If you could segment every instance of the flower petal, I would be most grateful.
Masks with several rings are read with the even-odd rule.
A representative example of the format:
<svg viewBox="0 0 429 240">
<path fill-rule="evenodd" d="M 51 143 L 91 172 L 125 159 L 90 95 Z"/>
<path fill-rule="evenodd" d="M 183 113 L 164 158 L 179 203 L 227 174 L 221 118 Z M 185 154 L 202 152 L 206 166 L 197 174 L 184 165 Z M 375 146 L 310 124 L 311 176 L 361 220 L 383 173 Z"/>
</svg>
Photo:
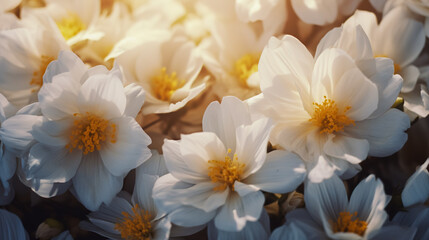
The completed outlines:
<svg viewBox="0 0 429 240">
<path fill-rule="evenodd" d="M 422 204 L 428 200 L 429 200 L 429 173 L 427 169 L 429 164 L 429 160 L 426 160 L 426 162 L 420 166 L 417 170 L 407 181 L 406 185 L 402 192 L 402 201 L 404 206 L 407 207 L 417 204 Z"/>
<path fill-rule="evenodd" d="M 101 158 L 98 154 L 98 151 L 85 155 L 75 176 L 73 179 L 74 194 L 83 205 L 89 210 L 94 211 L 98 209 L 102 202 L 108 204 L 121 189 L 123 184 L 123 176 L 113 176 L 104 166 Z"/>
<path fill-rule="evenodd" d="M 139 166 L 151 156 L 151 152 L 147 147 L 151 142 L 150 138 L 132 117 L 122 117 L 118 119 L 113 119 L 109 122 L 116 125 L 116 142 L 106 141 L 99 151 L 102 160 L 106 168 L 115 176 L 121 176 L 128 173 L 131 170 Z"/>
<path fill-rule="evenodd" d="M 276 150 L 267 154 L 267 158 L 264 164 L 259 170 L 245 179 L 245 183 L 253 185 L 260 188 L 265 191 L 276 193 L 286 193 L 292 191 L 301 184 L 306 176 L 306 169 L 301 159 L 293 153 L 281 150 Z"/>
<path fill-rule="evenodd" d="M 356 122 L 356 126 L 351 126 L 345 127 L 345 132 L 355 138 L 364 139 L 368 140 L 370 149 L 368 155 L 372 156 L 381 157 L 389 156 L 400 149 L 404 145 L 407 140 L 407 135 L 404 131 L 410 127 L 410 121 L 407 115 L 396 109 L 391 109 L 379 117 L 372 119 L 368 119 L 364 121 Z"/>
<path fill-rule="evenodd" d="M 70 152 L 69 150 L 63 147 L 53 147 L 40 143 L 36 143 L 30 150 L 28 159 L 24 167 L 27 179 L 35 178 L 39 180 L 45 180 L 53 182 L 65 183 L 74 177 L 79 166 L 81 162 L 82 155 L 82 151 L 79 150 Z"/>
<path fill-rule="evenodd" d="M 105 75 L 94 75 L 88 78 L 82 85 L 77 99 L 80 113 L 88 112 L 97 114 L 102 117 L 108 120 L 114 118 L 121 117 L 124 113 L 126 106 L 126 97 L 124 89 L 122 83 L 120 79 L 114 76 L 110 76 L 109 78 Z"/>
<path fill-rule="evenodd" d="M 336 136 L 330 136 L 328 140 L 324 146 L 324 152 L 329 155 L 333 157 L 343 159 L 353 164 L 358 164 L 362 161 L 366 159 L 369 151 L 369 144 L 367 140 L 363 139 L 358 139 L 350 137 L 338 135 Z"/>
</svg>

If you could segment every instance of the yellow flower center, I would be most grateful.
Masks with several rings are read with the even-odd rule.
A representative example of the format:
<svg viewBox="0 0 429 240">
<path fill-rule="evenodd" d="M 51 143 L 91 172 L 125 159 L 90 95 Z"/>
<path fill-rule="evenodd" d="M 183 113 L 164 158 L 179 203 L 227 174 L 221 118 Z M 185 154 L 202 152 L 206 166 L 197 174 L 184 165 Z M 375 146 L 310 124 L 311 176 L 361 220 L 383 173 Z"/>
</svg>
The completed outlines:
<svg viewBox="0 0 429 240">
<path fill-rule="evenodd" d="M 329 99 L 324 95 L 324 100 L 321 104 L 317 103 L 313 103 L 314 107 L 314 112 L 312 118 L 308 120 L 313 123 L 317 126 L 321 128 L 320 133 L 331 133 L 335 132 L 342 131 L 344 127 L 351 124 L 355 124 L 353 120 L 349 119 L 345 114 L 352 107 L 348 106 L 341 112 L 340 112 L 334 100 Z"/>
<path fill-rule="evenodd" d="M 209 171 L 208 175 L 213 183 L 218 183 L 221 184 L 213 189 L 218 190 L 224 191 L 228 186 L 234 192 L 234 184 L 236 180 L 241 180 L 241 176 L 244 170 L 245 164 L 239 162 L 236 154 L 235 153 L 231 160 L 230 153 L 231 155 L 231 149 L 228 149 L 227 155 L 226 155 L 224 160 L 210 160 L 207 162 L 211 165 L 208 167 Z"/>
<path fill-rule="evenodd" d="M 99 117 L 93 114 L 86 112 L 86 114 L 75 113 L 74 116 L 75 117 L 73 129 L 69 138 L 70 142 L 65 146 L 71 152 L 77 148 L 84 151 L 83 152 L 85 155 L 92 152 L 96 150 L 100 150 L 102 144 L 109 138 L 111 143 L 116 143 L 116 133 L 117 131 L 116 124 L 110 123 L 109 121 Z"/>
<path fill-rule="evenodd" d="M 122 212 L 123 218 L 118 221 L 115 225 L 114 229 L 120 231 L 122 239 L 131 240 L 150 240 L 151 238 L 152 226 L 150 221 L 152 217 L 150 213 L 140 208 L 137 203 L 132 209 L 133 213 L 131 214 L 127 212 Z"/>
<path fill-rule="evenodd" d="M 33 72 L 32 78 L 30 82 L 30 85 L 34 85 L 40 88 L 43 84 L 43 76 L 45 72 L 47 67 L 51 61 L 55 60 L 55 58 L 48 56 L 42 55 L 40 59 L 40 62 L 39 69 Z"/>
<path fill-rule="evenodd" d="M 401 69 L 400 65 L 395 63 L 394 64 L 394 74 L 398 74 Z M 390 58 L 386 55 L 377 55 L 375 56 L 374 57 L 374 58 L 381 57 L 386 58 Z"/>
<path fill-rule="evenodd" d="M 260 56 L 261 55 L 251 54 L 247 54 L 245 55 L 235 62 L 235 66 L 233 74 L 238 78 L 240 84 L 244 87 L 248 87 L 247 82 L 248 78 L 254 73 L 258 71 L 258 64 Z"/>
<path fill-rule="evenodd" d="M 174 92 L 185 84 L 185 80 L 179 80 L 175 71 L 170 74 L 167 73 L 166 67 L 162 67 L 159 75 L 152 77 L 151 82 L 152 89 L 155 96 L 157 98 L 164 101 L 170 101 L 171 98 Z"/>
<path fill-rule="evenodd" d="M 80 31 L 87 29 L 85 25 L 77 14 L 69 12 L 67 16 L 56 22 L 57 25 L 61 33 L 66 40 L 67 40 L 78 34 Z"/>
<path fill-rule="evenodd" d="M 357 216 L 357 212 L 356 211 L 353 215 L 349 212 L 340 212 L 339 216 L 335 223 L 333 225 L 333 229 L 334 233 L 341 232 L 346 232 L 355 233 L 361 236 L 363 236 L 367 228 L 368 223 L 366 221 L 358 220 L 360 219 L 355 216 Z"/>
</svg>

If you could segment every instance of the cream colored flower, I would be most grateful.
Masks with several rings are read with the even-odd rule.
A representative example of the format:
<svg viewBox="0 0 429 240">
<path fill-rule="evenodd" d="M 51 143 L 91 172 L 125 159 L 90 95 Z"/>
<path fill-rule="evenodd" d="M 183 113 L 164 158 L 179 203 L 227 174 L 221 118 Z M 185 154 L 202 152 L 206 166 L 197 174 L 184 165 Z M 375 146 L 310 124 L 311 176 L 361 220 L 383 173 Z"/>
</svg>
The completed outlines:
<svg viewBox="0 0 429 240">
<path fill-rule="evenodd" d="M 426 102 L 428 94 L 426 83 L 418 80 L 421 74 L 419 69 L 415 64 L 416 60 L 421 53 L 425 44 L 425 39 L 424 26 L 419 21 L 415 20 L 405 8 L 401 7 L 397 7 L 385 15 L 379 25 L 374 13 L 363 11 L 358 11 L 350 18 L 345 22 L 343 31 L 351 31 L 345 28 L 354 29 L 359 25 L 361 25 L 370 42 L 374 57 L 375 58 L 383 57 L 392 59 L 394 63 L 394 74 L 400 74 L 404 81 L 401 90 L 400 97 L 404 98 L 404 105 L 405 111 L 425 117 L 429 114 L 429 106 Z"/>
<path fill-rule="evenodd" d="M 372 175 L 361 181 L 356 187 L 351 195 L 349 200 L 343 183 L 336 175 L 320 183 L 316 183 L 306 182 L 304 195 L 305 199 L 306 209 L 298 209 L 291 212 L 286 215 L 287 220 L 285 225 L 275 230 L 270 239 L 272 240 L 289 239 L 293 240 L 306 239 L 351 239 L 355 240 L 364 239 L 413 239 L 416 229 L 403 227 L 391 224 L 386 226 L 385 223 L 388 219 L 388 215 L 384 209 L 389 202 L 391 197 L 385 194 L 383 184 Z"/>
<path fill-rule="evenodd" d="M 181 226 L 188 227 L 201 226 L 213 220 L 214 224 L 209 224 L 209 231 L 224 231 L 229 232 L 252 231 L 245 228 L 249 222 L 255 222 L 260 218 L 263 207 L 264 197 L 260 190 L 279 193 L 289 192 L 296 188 L 305 177 L 304 167 L 297 155 L 284 151 L 274 151 L 267 154 L 267 145 L 269 133 L 272 126 L 270 120 L 264 117 L 252 123 L 247 105 L 234 97 L 225 97 L 221 104 L 214 102 L 210 104 L 205 113 L 203 120 L 203 132 L 186 135 L 182 135 L 180 141 L 164 140 L 163 151 L 167 167 L 170 173 L 162 177 L 155 183 L 153 196 L 158 207 L 168 213 L 172 223 Z"/>
<path fill-rule="evenodd" d="M 195 45 L 184 37 L 177 34 L 167 34 L 168 38 L 164 38 L 151 41 L 144 41 L 138 46 L 125 52 L 117 57 L 117 61 L 123 68 L 127 83 L 135 83 L 143 87 L 146 93 L 146 99 L 142 110 L 143 114 L 158 113 L 166 113 L 175 111 L 185 106 L 191 100 L 199 95 L 205 88 L 205 83 L 196 84 L 195 82 L 202 68 L 202 60 L 198 53 L 195 49 Z"/>
<path fill-rule="evenodd" d="M 42 15 L 47 16 L 56 23 L 57 28 L 66 41 L 69 46 L 72 46 L 84 40 L 98 40 L 104 35 L 103 33 L 94 29 L 94 24 L 100 13 L 100 7 L 101 5 L 100 0 L 76 0 L 72 1 L 66 0 L 46 0 L 46 6 L 41 8 L 23 7 L 21 10 L 21 17 L 24 19 L 33 15 Z"/>
<path fill-rule="evenodd" d="M 10 127 L 1 132 L 10 139 L 5 143 L 8 147 L 21 149 L 29 148 L 27 156 L 23 158 L 23 170 L 26 180 L 32 181 L 32 185 L 38 182 L 51 184 L 60 183 L 60 184 L 73 183 L 73 192 L 86 208 L 96 210 L 102 202 L 107 203 L 121 190 L 123 178 L 130 170 L 136 168 L 150 157 L 151 153 L 147 147 L 151 141 L 134 119 L 143 104 L 144 96 L 142 88 L 133 84 L 123 88 L 121 72 L 117 66 L 110 71 L 101 66 L 88 69 L 78 57 L 70 52 L 62 52 L 57 60 L 49 65 L 45 78 L 44 84 L 38 94 L 42 116 L 24 115 L 17 115 L 9 120 Z M 15 129 L 26 129 L 28 125 L 33 127 L 29 133 L 33 139 L 27 142 L 28 132 L 20 134 Z"/>
<path fill-rule="evenodd" d="M 272 118 L 275 124 L 270 140 L 273 144 L 300 155 L 306 163 L 309 173 L 309 178 L 313 181 L 320 181 L 334 173 L 345 178 L 355 175 L 360 169 L 359 163 L 366 158 L 369 154 L 373 156 L 387 156 L 400 149 L 407 140 L 407 136 L 404 132 L 410 125 L 408 117 L 403 113 L 395 109 L 389 109 L 394 102 L 396 98 L 382 98 L 378 86 L 374 83 L 361 71 L 353 58 L 343 50 L 336 48 L 330 48 L 323 51 L 315 59 L 297 39 L 291 36 L 286 36 L 281 39 L 272 38 L 264 50 L 259 63 L 259 72 L 262 94 L 250 99 L 251 109 Z M 384 90 L 395 93 L 396 89 L 395 82 L 386 83 Z M 393 70 L 386 79 L 392 79 Z"/>
<path fill-rule="evenodd" d="M 43 76 L 49 63 L 56 59 L 60 51 L 70 49 L 56 30 L 56 27 L 50 19 L 44 16 L 32 16 L 20 21 L 17 19 L 12 20 L 7 24 L 11 26 L 8 30 L 0 31 L 0 64 L 0 92 L 4 94 L 15 106 L 22 107 L 37 100 L 37 93 L 43 83 Z"/>
</svg>

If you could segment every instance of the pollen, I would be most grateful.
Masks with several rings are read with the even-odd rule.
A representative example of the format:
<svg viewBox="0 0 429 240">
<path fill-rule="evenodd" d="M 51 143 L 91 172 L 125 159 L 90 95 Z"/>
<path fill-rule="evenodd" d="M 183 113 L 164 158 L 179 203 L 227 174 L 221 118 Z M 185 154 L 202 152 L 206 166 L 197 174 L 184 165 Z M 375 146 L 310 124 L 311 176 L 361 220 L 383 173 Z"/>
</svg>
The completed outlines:
<svg viewBox="0 0 429 240">
<path fill-rule="evenodd" d="M 70 142 L 65 146 L 71 152 L 77 148 L 83 151 L 85 155 L 92 152 L 96 150 L 100 150 L 103 143 L 109 141 L 112 143 L 116 143 L 117 128 L 116 124 L 110 123 L 109 121 L 99 117 L 93 114 L 86 112 L 85 114 L 75 113 L 74 118 L 75 116 L 73 128 L 69 137 Z"/>
<path fill-rule="evenodd" d="M 173 94 L 176 90 L 184 86 L 185 82 L 184 80 L 179 80 L 176 72 L 171 72 L 173 73 L 169 74 L 168 75 L 166 67 L 162 67 L 160 71 L 160 74 L 151 78 L 151 86 L 155 97 L 163 101 L 170 101 Z"/>
<path fill-rule="evenodd" d="M 230 157 L 231 153 L 231 149 L 229 148 L 224 160 L 210 160 L 207 162 L 211 165 L 208 167 L 209 171 L 208 175 L 213 183 L 218 183 L 220 184 L 213 189 L 217 191 L 222 191 L 229 187 L 234 192 L 234 185 L 235 181 L 241 180 L 241 176 L 243 173 L 245 166 L 245 164 L 239 162 L 236 154 L 234 154 L 232 158 Z"/>
<path fill-rule="evenodd" d="M 87 29 L 86 28 L 86 25 L 85 25 L 77 14 L 69 12 L 67 16 L 56 22 L 57 25 L 61 33 L 66 40 L 67 40 L 73 37 L 83 30 Z"/>
<path fill-rule="evenodd" d="M 352 108 L 348 105 L 343 111 L 339 111 L 338 107 L 334 100 L 329 99 L 324 95 L 324 100 L 321 104 L 317 103 L 313 103 L 314 108 L 314 112 L 312 118 L 308 120 L 313 123 L 320 128 L 320 133 L 329 133 L 329 134 L 340 131 L 343 131 L 344 127 L 351 124 L 355 125 L 354 121 L 349 118 L 344 114 Z"/>
<path fill-rule="evenodd" d="M 341 232 L 348 232 L 357 234 L 361 236 L 363 236 L 366 230 L 368 225 L 366 221 L 359 220 L 357 216 L 357 212 L 356 211 L 353 215 L 349 212 L 340 212 L 339 215 L 338 219 L 333 224 L 333 231 L 334 233 Z"/>
<path fill-rule="evenodd" d="M 39 68 L 35 71 L 33 72 L 31 82 L 30 80 L 30 85 L 34 85 L 40 88 L 43 84 L 43 76 L 49 63 L 56 59 L 55 58 L 48 56 L 43 55 L 40 57 L 40 61 Z"/>
<path fill-rule="evenodd" d="M 130 240 L 150 240 L 152 237 L 152 226 L 150 221 L 152 217 L 150 213 L 140 208 L 137 203 L 132 209 L 132 214 L 126 212 L 122 212 L 123 218 L 118 221 L 115 225 L 114 229 L 120 232 L 123 239 Z"/>
<path fill-rule="evenodd" d="M 240 85 L 244 87 L 248 87 L 247 82 L 248 78 L 254 73 L 258 71 L 258 64 L 260 56 L 261 55 L 251 54 L 247 54 L 245 55 L 235 62 L 233 74 L 238 78 Z"/>
</svg>

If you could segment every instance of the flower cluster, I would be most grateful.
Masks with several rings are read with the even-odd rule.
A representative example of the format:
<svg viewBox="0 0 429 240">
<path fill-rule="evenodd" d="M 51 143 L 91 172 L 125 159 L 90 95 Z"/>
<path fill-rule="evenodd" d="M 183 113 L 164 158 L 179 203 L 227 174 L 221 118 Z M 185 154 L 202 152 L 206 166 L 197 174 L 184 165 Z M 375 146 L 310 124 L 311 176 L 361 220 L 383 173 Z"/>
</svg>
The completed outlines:
<svg viewBox="0 0 429 240">
<path fill-rule="evenodd" d="M 429 4 L 426 0 L 71 0 L 4 0 L 0 5 L 0 207 L 0 239 L 96 239 L 100 236 L 111 239 L 141 240 L 178 238 L 193 239 L 429 239 L 429 182 L 427 146 L 419 149 L 419 154 L 406 154 L 413 142 L 425 143 L 429 110 L 429 57 L 425 40 L 429 35 Z M 391 170 L 395 163 L 408 170 L 399 177 Z M 55 205 L 72 209 L 60 217 Z M 44 212 L 36 220 L 29 209 Z M 37 224 L 37 231 L 27 227 Z"/>
</svg>

